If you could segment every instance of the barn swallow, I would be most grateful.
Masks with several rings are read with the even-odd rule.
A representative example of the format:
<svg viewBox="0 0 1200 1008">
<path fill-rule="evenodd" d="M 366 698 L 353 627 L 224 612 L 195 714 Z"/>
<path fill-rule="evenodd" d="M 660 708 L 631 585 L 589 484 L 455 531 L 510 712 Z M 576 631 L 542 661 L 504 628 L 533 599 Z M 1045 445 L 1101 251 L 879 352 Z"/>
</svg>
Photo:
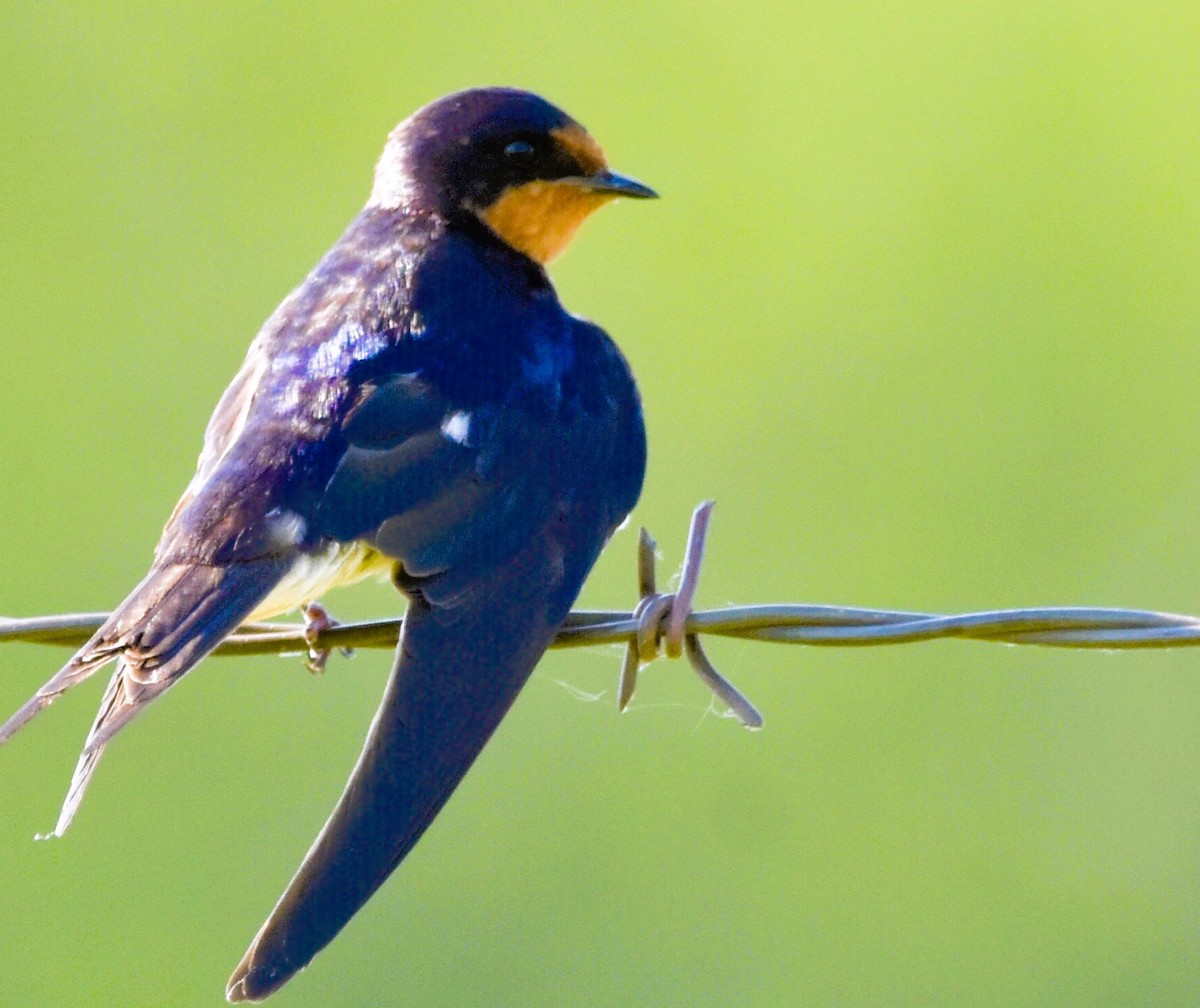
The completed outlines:
<svg viewBox="0 0 1200 1008">
<path fill-rule="evenodd" d="M 275 991 L 331 940 L 405 857 L 470 767 L 559 629 L 602 547 L 639 499 L 647 454 L 640 400 L 627 362 L 603 329 L 564 310 L 544 270 L 592 211 L 617 197 L 655 197 L 642 183 L 611 171 L 597 142 L 573 119 L 532 92 L 489 87 L 452 94 L 419 109 L 389 134 L 366 206 L 323 259 L 265 323 L 208 424 L 196 473 L 167 522 L 148 574 L 71 660 L 0 729 L 1 743 L 56 698 L 112 661 L 116 663 L 54 832 L 67 829 L 106 745 L 145 706 L 172 686 L 242 623 L 293 610 L 333 588 L 379 572 L 388 575 L 409 600 L 392 672 L 357 764 L 329 820 L 227 984 L 229 1001 L 260 1001 Z"/>
</svg>

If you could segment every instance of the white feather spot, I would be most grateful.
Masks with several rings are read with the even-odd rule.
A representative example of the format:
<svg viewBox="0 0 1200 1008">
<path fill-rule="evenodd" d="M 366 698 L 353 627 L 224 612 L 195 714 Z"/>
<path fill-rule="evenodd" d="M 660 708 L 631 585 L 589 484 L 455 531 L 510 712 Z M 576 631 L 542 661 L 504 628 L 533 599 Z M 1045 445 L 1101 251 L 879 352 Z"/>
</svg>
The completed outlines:
<svg viewBox="0 0 1200 1008">
<path fill-rule="evenodd" d="M 468 412 L 459 411 L 447 415 L 442 422 L 440 429 L 442 433 L 447 439 L 459 444 L 467 445 L 468 441 L 471 416 Z"/>
<path fill-rule="evenodd" d="M 307 532 L 307 525 L 305 519 L 295 512 L 285 509 L 274 509 L 266 514 L 270 527 L 270 535 L 272 540 L 280 546 L 294 546 L 302 542 Z"/>
</svg>

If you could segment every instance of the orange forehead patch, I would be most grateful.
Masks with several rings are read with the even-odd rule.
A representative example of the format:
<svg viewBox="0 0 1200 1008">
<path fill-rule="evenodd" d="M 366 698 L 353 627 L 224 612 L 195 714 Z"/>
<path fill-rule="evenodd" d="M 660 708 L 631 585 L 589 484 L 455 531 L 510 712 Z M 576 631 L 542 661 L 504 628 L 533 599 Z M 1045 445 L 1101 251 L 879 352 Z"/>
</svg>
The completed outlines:
<svg viewBox="0 0 1200 1008">
<path fill-rule="evenodd" d="M 588 215 L 614 197 L 612 193 L 592 190 L 568 181 L 535 181 L 506 190 L 499 199 L 481 214 L 484 221 L 507 244 L 544 265 L 558 256 L 565 248 Z"/>
<path fill-rule="evenodd" d="M 585 174 L 594 174 L 606 168 L 607 164 L 603 151 L 595 139 L 577 123 L 551 130 L 550 134 L 564 150 L 573 155 L 583 168 Z"/>
</svg>

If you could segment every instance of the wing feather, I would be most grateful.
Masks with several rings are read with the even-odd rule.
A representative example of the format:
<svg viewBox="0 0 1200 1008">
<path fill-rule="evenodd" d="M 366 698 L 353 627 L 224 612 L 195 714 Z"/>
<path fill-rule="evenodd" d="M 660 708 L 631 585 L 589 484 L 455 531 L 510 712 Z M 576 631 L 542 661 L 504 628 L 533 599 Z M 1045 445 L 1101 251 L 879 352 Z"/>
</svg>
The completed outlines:
<svg viewBox="0 0 1200 1008">
<path fill-rule="evenodd" d="M 431 606 L 419 590 L 411 597 L 391 679 L 344 793 L 306 858 L 229 981 L 227 996 L 233 1002 L 261 1000 L 280 987 L 334 937 L 399 864 L 437 814 L 494 731 L 557 630 L 580 584 L 562 582 L 564 544 L 550 536 L 533 538 L 505 567 L 480 572 L 476 589 L 444 606 Z"/>
</svg>

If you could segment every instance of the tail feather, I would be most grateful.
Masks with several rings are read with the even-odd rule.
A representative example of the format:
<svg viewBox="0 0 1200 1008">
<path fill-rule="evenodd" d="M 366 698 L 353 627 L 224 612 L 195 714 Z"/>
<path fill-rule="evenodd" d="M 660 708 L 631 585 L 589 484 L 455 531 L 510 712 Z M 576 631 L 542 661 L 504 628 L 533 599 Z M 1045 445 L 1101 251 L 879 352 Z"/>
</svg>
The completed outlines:
<svg viewBox="0 0 1200 1008">
<path fill-rule="evenodd" d="M 45 684 L 20 708 L 0 726 L 0 744 L 2 744 L 42 710 L 50 705 L 61 695 L 88 678 L 119 655 L 119 650 L 91 650 L 97 638 L 93 638 L 53 677 Z"/>
<path fill-rule="evenodd" d="M 123 683 L 123 668 L 119 665 L 117 670 L 111 678 L 101 702 L 98 714 L 76 765 L 68 791 L 51 837 L 61 837 L 69 826 L 76 813 L 104 750 L 104 744 L 93 745 L 93 737 L 114 703 Z"/>
<path fill-rule="evenodd" d="M 291 557 L 277 556 L 219 566 L 172 564 L 156 566 L 74 657 L 0 728 L 1 744 L 54 700 L 113 660 L 119 660 L 77 765 L 53 836 L 61 835 L 70 824 L 108 741 L 149 703 L 177 681 L 234 630 L 279 581 L 291 563 Z"/>
</svg>

